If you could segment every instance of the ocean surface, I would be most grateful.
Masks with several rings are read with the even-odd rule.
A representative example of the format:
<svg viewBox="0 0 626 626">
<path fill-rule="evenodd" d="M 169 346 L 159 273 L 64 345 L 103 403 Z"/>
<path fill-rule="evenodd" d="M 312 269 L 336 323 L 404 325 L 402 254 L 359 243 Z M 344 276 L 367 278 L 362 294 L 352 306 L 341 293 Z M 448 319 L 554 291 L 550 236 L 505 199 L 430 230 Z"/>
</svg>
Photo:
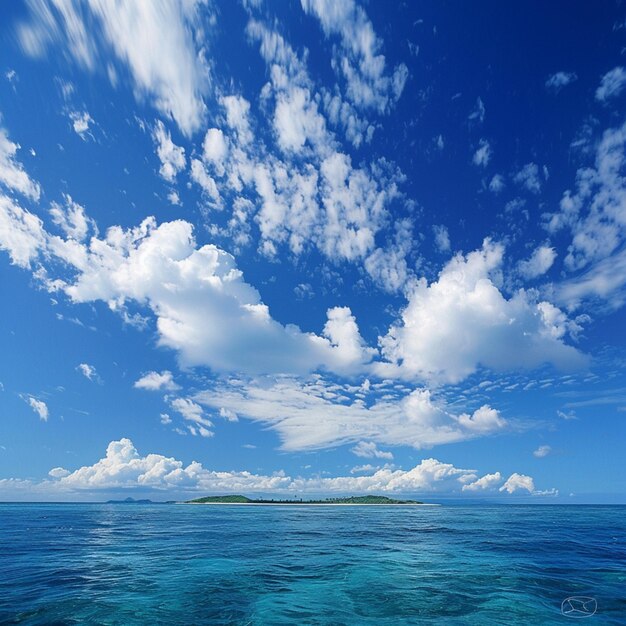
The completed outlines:
<svg viewBox="0 0 626 626">
<path fill-rule="evenodd" d="M 505 624 L 568 624 L 575 615 L 589 624 L 626 624 L 626 506 L 576 506 L 284 507 L 93 504 L 0 504 L 0 624 L 171 624 L 304 625 Z M 592 598 L 582 613 L 562 614 L 563 601 L 574 595 Z"/>
</svg>

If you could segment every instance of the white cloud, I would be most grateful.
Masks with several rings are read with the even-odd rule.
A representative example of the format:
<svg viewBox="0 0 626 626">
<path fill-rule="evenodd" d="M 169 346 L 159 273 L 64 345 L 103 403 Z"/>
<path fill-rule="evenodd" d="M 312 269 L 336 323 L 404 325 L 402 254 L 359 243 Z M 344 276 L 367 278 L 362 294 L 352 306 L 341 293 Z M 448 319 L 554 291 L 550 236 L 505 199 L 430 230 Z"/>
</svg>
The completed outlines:
<svg viewBox="0 0 626 626">
<path fill-rule="evenodd" d="M 373 367 L 380 375 L 416 377 L 433 382 L 458 382 L 475 371 L 480 365 L 497 370 L 517 368 L 534 368 L 545 362 L 564 369 L 583 365 L 586 361 L 582 354 L 564 342 L 567 331 L 575 329 L 561 312 L 547 302 L 537 302 L 534 292 L 519 290 L 508 300 L 497 287 L 498 275 L 502 263 L 504 248 L 486 239 L 482 248 L 465 256 L 458 254 L 442 270 L 437 281 L 429 285 L 425 279 L 416 281 L 399 323 L 392 326 L 387 335 L 380 339 L 382 354 L 391 364 L 377 362 Z"/>
<path fill-rule="evenodd" d="M 433 226 L 433 230 L 436 249 L 443 253 L 449 252 L 451 247 L 448 229 L 443 225 L 437 225 Z"/>
<path fill-rule="evenodd" d="M 48 498 L 58 498 L 64 494 L 94 493 L 99 490 L 124 489 L 205 493 L 250 493 L 254 492 L 277 493 L 414 493 L 421 494 L 452 493 L 460 494 L 467 490 L 463 487 L 500 474 L 487 475 L 478 481 L 475 470 L 458 468 L 451 464 L 428 458 L 408 470 L 384 467 L 364 476 L 342 476 L 318 478 L 291 477 L 281 471 L 270 475 L 253 474 L 247 471 L 218 471 L 206 469 L 198 462 L 194 461 L 186 465 L 180 460 L 154 453 L 141 456 L 129 439 L 123 438 L 108 444 L 105 457 L 90 465 L 84 466 L 72 472 L 58 466 L 49 472 L 53 479 L 37 483 L 12 479 L 0 481 L 1 493 L 31 492 L 46 493 Z M 525 489 L 539 495 L 544 492 L 535 492 L 532 478 L 514 473 L 506 483 L 508 492 L 512 493 L 518 489 Z M 352 473 L 369 470 L 362 468 Z M 486 484 L 489 489 L 494 485 Z"/>
<path fill-rule="evenodd" d="M 525 490 L 532 494 L 535 490 L 534 481 L 532 477 L 517 473 L 513 473 L 499 490 L 500 492 L 505 491 L 511 494 L 520 490 Z"/>
<path fill-rule="evenodd" d="M 542 445 L 537 448 L 533 453 L 534 456 L 538 458 L 542 458 L 548 456 L 552 451 L 552 450 L 551 446 L 547 445 Z"/>
<path fill-rule="evenodd" d="M 493 193 L 497 194 L 503 190 L 505 186 L 504 177 L 499 174 L 495 174 L 492 178 L 489 184 L 489 190 Z"/>
<path fill-rule="evenodd" d="M 569 72 L 559 71 L 549 77 L 546 81 L 545 85 L 547 89 L 556 92 L 560 91 L 564 87 L 576 81 L 578 77 L 575 72 Z"/>
<path fill-rule="evenodd" d="M 58 44 L 65 54 L 87 70 L 94 71 L 106 66 L 108 50 L 112 50 L 120 62 L 126 65 L 133 79 L 133 90 L 138 100 L 148 95 L 157 109 L 174 120 L 187 136 L 199 127 L 204 117 L 205 107 L 202 97 L 209 88 L 209 71 L 203 50 L 204 36 L 198 10 L 202 3 L 198 1 L 180 2 L 165 0 L 150 2 L 136 2 L 132 0 L 120 0 L 113 5 L 106 0 L 91 0 L 84 2 L 74 0 L 32 1 L 29 2 L 31 20 L 21 25 L 18 35 L 23 51 L 32 56 L 42 56 L 50 43 Z M 115 79 L 118 73 L 109 71 L 109 76 Z"/>
<path fill-rule="evenodd" d="M 216 128 L 210 128 L 206 133 L 203 143 L 203 159 L 212 163 L 220 176 L 224 171 L 224 162 L 227 156 L 228 150 L 228 146 L 227 141 L 222 131 Z"/>
<path fill-rule="evenodd" d="M 552 267 L 557 255 L 555 249 L 549 246 L 543 245 L 536 248 L 529 259 L 518 262 L 518 270 L 522 277 L 529 279 L 535 278 L 544 274 Z"/>
<path fill-rule="evenodd" d="M 80 242 L 85 240 L 90 230 L 96 234 L 98 233 L 97 227 L 94 221 L 86 215 L 84 207 L 74 201 L 69 194 L 64 194 L 63 197 L 65 202 L 64 206 L 54 201 L 51 205 L 50 213 L 52 220 L 67 236 Z"/>
<path fill-rule="evenodd" d="M 566 191 L 562 198 L 559 212 L 544 215 L 546 229 L 552 234 L 567 228 L 571 232 L 572 240 L 564 261 L 566 268 L 573 272 L 588 267 L 587 272 L 558 284 L 555 292 L 559 301 L 575 307 L 585 298 L 598 297 L 608 300 L 614 307 L 621 306 L 624 300 L 623 288 L 626 283 L 626 257 L 622 245 L 626 237 L 626 187 L 623 174 L 626 162 L 624 149 L 626 145 L 626 123 L 620 127 L 609 129 L 604 132 L 597 148 L 594 167 L 583 167 L 578 170 L 575 191 Z"/>
<path fill-rule="evenodd" d="M 179 413 L 187 421 L 193 424 L 187 425 L 189 432 L 194 435 L 199 435 L 203 437 L 212 437 L 214 433 L 208 429 L 212 427 L 213 423 L 205 417 L 202 407 L 192 400 L 188 398 L 175 398 L 170 401 L 171 408 Z"/>
<path fill-rule="evenodd" d="M 95 367 L 86 363 L 80 363 L 76 369 L 86 378 L 91 381 L 98 381 L 99 377 L 95 368 Z"/>
<path fill-rule="evenodd" d="M 174 206 L 182 206 L 182 203 L 179 195 L 177 191 L 172 190 L 168 192 L 167 197 L 169 202 Z"/>
<path fill-rule="evenodd" d="M 39 200 L 41 193 L 40 185 L 35 181 L 31 179 L 24 169 L 23 165 L 15 158 L 17 151 L 20 147 L 19 144 L 13 143 L 8 137 L 6 130 L 0 128 L 0 183 L 6 186 L 9 190 L 18 192 L 27 198 L 35 201 Z"/>
<path fill-rule="evenodd" d="M 166 425 L 172 424 L 172 420 L 170 416 L 166 413 L 161 413 L 160 416 L 160 420 L 161 424 Z"/>
<path fill-rule="evenodd" d="M 469 121 L 477 121 L 481 123 L 484 121 L 486 110 L 482 99 L 478 96 L 476 103 L 475 108 L 469 116 Z"/>
<path fill-rule="evenodd" d="M 382 396 L 364 397 L 354 396 L 355 389 L 325 380 L 318 375 L 303 381 L 288 377 L 216 382 L 208 389 L 194 396 L 196 401 L 216 411 L 223 408 L 235 413 L 240 417 L 263 423 L 277 432 L 282 442 L 282 448 L 289 451 L 319 449 L 365 441 L 367 446 L 378 445 L 408 445 L 420 448 L 470 439 L 502 431 L 507 423 L 488 406 L 483 406 L 470 416 L 453 414 L 441 401 L 434 400 L 428 390 L 393 391 Z"/>
<path fill-rule="evenodd" d="M 57 467 L 53 468 L 48 472 L 49 476 L 56 479 L 63 478 L 69 475 L 70 471 L 64 468 L 60 467 Z"/>
<path fill-rule="evenodd" d="M 485 491 L 493 490 L 496 486 L 502 482 L 502 477 L 499 471 L 491 474 L 487 474 L 476 480 L 462 486 L 462 491 L 466 492 Z"/>
<path fill-rule="evenodd" d="M 393 456 L 392 452 L 379 450 L 375 442 L 360 441 L 351 449 L 352 453 L 359 457 L 368 458 L 378 458 L 392 460 Z"/>
<path fill-rule="evenodd" d="M 22 396 L 22 397 L 39 417 L 43 421 L 47 421 L 49 416 L 49 411 L 48 407 L 44 401 L 37 399 L 32 396 Z"/>
<path fill-rule="evenodd" d="M 484 167 L 488 164 L 492 154 L 490 145 L 488 141 L 482 138 L 479 143 L 479 147 L 475 152 L 472 159 L 474 165 Z"/>
<path fill-rule="evenodd" d="M 90 133 L 90 126 L 94 121 L 93 119 L 87 111 L 80 112 L 76 111 L 70 111 L 69 115 L 74 131 L 85 141 Z"/>
<path fill-rule="evenodd" d="M 326 36 L 339 35 L 341 42 L 340 52 L 335 55 L 333 66 L 342 73 L 347 85 L 346 90 L 347 97 L 356 105 L 363 108 L 372 108 L 382 113 L 388 111 L 401 95 L 408 76 L 408 68 L 403 64 L 398 64 L 392 74 L 386 73 L 386 61 L 384 55 L 380 54 L 382 43 L 374 31 L 373 26 L 363 9 L 352 0 L 337 2 L 330 0 L 301 0 L 304 11 L 317 17 Z"/>
<path fill-rule="evenodd" d="M 521 170 L 516 173 L 513 178 L 514 182 L 531 192 L 536 194 L 540 192 L 542 185 L 539 174 L 539 169 L 538 164 L 530 162 L 523 166 Z"/>
<path fill-rule="evenodd" d="M 597 100 L 604 102 L 611 98 L 618 96 L 622 91 L 626 85 L 626 71 L 623 67 L 618 66 L 608 72 L 602 77 L 601 82 L 596 91 L 595 96 Z"/>
<path fill-rule="evenodd" d="M 47 234 L 40 219 L 36 216 L 20 207 L 16 202 L 7 196 L 0 194 L 0 249 L 7 251 L 13 263 L 21 267 L 29 268 L 46 244 Z"/>
<path fill-rule="evenodd" d="M 172 373 L 173 372 L 165 370 L 160 373 L 155 371 L 150 371 L 134 382 L 134 388 L 155 391 L 164 389 L 163 390 L 173 391 L 181 388 L 174 381 Z"/>
<path fill-rule="evenodd" d="M 214 204 L 217 207 L 221 206 L 221 198 L 215 181 L 208 173 L 205 167 L 201 161 L 197 159 L 191 159 L 191 179 L 199 185 L 203 192 Z"/>
<path fill-rule="evenodd" d="M 173 182 L 177 174 L 184 169 L 186 165 L 185 152 L 183 148 L 174 144 L 172 140 L 169 132 L 161 121 L 157 119 L 153 133 L 153 138 L 157 146 L 157 154 L 161 164 L 159 171 L 160 175 L 168 182 Z"/>
</svg>

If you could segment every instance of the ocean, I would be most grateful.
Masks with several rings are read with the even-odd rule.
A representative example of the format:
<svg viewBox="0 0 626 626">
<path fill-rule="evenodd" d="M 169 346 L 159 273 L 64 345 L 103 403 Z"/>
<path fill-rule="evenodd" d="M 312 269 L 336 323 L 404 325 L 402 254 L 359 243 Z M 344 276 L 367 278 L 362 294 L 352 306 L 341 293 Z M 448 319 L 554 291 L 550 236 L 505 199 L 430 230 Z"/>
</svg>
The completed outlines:
<svg viewBox="0 0 626 626">
<path fill-rule="evenodd" d="M 424 507 L 285 507 L 95 504 L 0 504 L 0 624 L 56 624 L 365 625 L 444 624 L 475 625 L 498 624 L 565 624 L 588 617 L 588 624 L 626 624 L 626 506 L 492 505 Z"/>
</svg>

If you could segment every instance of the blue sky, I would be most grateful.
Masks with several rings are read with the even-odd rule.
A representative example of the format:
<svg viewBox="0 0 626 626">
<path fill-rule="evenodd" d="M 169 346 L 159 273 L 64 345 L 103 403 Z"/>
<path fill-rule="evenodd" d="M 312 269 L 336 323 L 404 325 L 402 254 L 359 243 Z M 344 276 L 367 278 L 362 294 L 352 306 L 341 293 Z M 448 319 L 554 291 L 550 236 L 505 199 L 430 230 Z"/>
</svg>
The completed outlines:
<svg viewBox="0 0 626 626">
<path fill-rule="evenodd" d="M 114 13 L 107 2 L 59 0 L 3 5 L 0 72 L 0 496 L 4 499 L 101 499 L 117 493 L 168 499 L 192 493 L 395 493 L 517 502 L 626 501 L 626 478 L 623 471 L 626 405 L 624 309 L 626 290 L 626 118 L 626 14 L 620 4 L 458 3 L 251 2 L 121 2 Z"/>
</svg>

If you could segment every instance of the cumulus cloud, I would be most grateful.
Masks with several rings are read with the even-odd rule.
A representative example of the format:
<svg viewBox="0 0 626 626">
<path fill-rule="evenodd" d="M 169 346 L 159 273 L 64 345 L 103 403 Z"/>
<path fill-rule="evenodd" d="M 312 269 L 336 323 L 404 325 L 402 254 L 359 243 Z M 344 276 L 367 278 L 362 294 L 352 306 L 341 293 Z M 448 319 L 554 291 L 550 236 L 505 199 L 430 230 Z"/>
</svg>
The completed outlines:
<svg viewBox="0 0 626 626">
<path fill-rule="evenodd" d="M 433 227 L 434 238 L 436 249 L 443 253 L 449 252 L 451 247 L 448 230 L 445 226 L 441 225 L 437 225 Z"/>
<path fill-rule="evenodd" d="M 204 117 L 205 107 L 202 97 L 209 88 L 209 70 L 203 53 L 204 39 L 198 8 L 201 2 L 193 0 L 181 3 L 173 0 L 161 0 L 157 2 L 136 2 L 132 0 L 122 0 L 113 5 L 105 0 L 90 0 L 84 3 L 77 0 L 50 0 L 41 2 L 30 0 L 30 19 L 22 24 L 18 30 L 18 38 L 24 53 L 41 58 L 50 44 L 56 44 L 81 67 L 90 71 L 109 66 L 108 52 L 112 51 L 119 62 L 125 65 L 133 79 L 133 90 L 138 99 L 148 95 L 156 109 L 174 119 L 185 134 L 189 135 L 199 127 Z M 115 81 L 117 72 L 109 72 L 109 76 Z"/>
<path fill-rule="evenodd" d="M 519 185 L 532 193 L 536 194 L 541 191 L 542 183 L 540 177 L 538 164 L 530 162 L 525 165 L 514 175 L 513 180 Z"/>
<path fill-rule="evenodd" d="M 489 184 L 489 190 L 494 193 L 497 194 L 501 192 L 504 189 L 505 185 L 504 177 L 499 174 L 495 174 L 492 178 Z"/>
<path fill-rule="evenodd" d="M 502 481 L 502 477 L 499 471 L 491 474 L 487 474 L 476 480 L 462 486 L 462 491 L 467 492 L 487 491 L 495 489 Z"/>
<path fill-rule="evenodd" d="M 408 77 L 408 68 L 402 63 L 397 66 L 390 75 L 386 70 L 386 59 L 380 52 L 382 44 L 364 10 L 352 0 L 337 2 L 326 0 L 301 0 L 303 11 L 318 18 L 326 37 L 336 36 L 340 38 L 341 46 L 334 60 L 334 68 L 343 75 L 346 82 L 346 95 L 357 106 L 385 112 L 398 100 L 401 95 Z"/>
<path fill-rule="evenodd" d="M 392 460 L 393 456 L 392 452 L 379 450 L 375 442 L 360 441 L 351 449 L 352 453 L 359 457 L 368 458 L 378 458 Z"/>
<path fill-rule="evenodd" d="M 0 482 L 0 491 L 42 492 L 57 499 L 64 494 L 96 493 L 100 490 L 132 489 L 169 492 L 240 493 L 264 492 L 269 493 L 416 493 L 431 494 L 441 493 L 460 494 L 468 491 L 465 486 L 484 481 L 482 489 L 491 489 L 496 483 L 488 479 L 500 473 L 489 475 L 477 480 L 476 470 L 459 468 L 432 458 L 424 459 L 414 467 L 407 470 L 384 467 L 364 476 L 309 477 L 292 477 L 281 471 L 270 475 L 255 474 L 247 471 L 217 471 L 204 468 L 201 463 L 194 461 L 187 465 L 175 458 L 153 453 L 142 456 L 129 439 L 123 438 L 109 443 L 104 457 L 92 465 L 87 465 L 72 471 L 58 466 L 49 472 L 52 479 L 39 483 L 5 480 Z M 505 484 L 510 494 L 521 488 L 536 494 L 532 478 L 514 473 Z"/>
<path fill-rule="evenodd" d="M 576 81 L 578 77 L 575 72 L 569 72 L 559 71 L 549 77 L 546 81 L 545 85 L 547 89 L 556 93 L 566 86 Z"/>
<path fill-rule="evenodd" d="M 473 163 L 477 166 L 486 167 L 489 162 L 492 153 L 490 145 L 488 141 L 482 138 L 479 143 L 479 147 L 475 152 L 472 158 Z"/>
<path fill-rule="evenodd" d="M 151 371 L 145 374 L 134 383 L 134 388 L 154 391 L 161 390 L 173 391 L 181 388 L 174 382 L 172 371 L 165 370 L 160 373 L 155 371 Z"/>
<path fill-rule="evenodd" d="M 188 430 L 194 435 L 199 435 L 203 437 L 212 437 L 214 433 L 208 429 L 213 426 L 212 422 L 205 417 L 203 408 L 191 399 L 187 398 L 175 398 L 169 402 L 172 409 L 179 413 L 187 421 L 193 423 L 187 425 Z"/>
<path fill-rule="evenodd" d="M 532 477 L 514 472 L 499 489 L 500 492 L 506 491 L 507 493 L 511 494 L 517 491 L 524 490 L 532 494 L 535 490 L 534 481 Z"/>
<path fill-rule="evenodd" d="M 197 402 L 215 411 L 226 409 L 244 418 L 263 423 L 277 432 L 286 451 L 318 449 L 347 444 L 356 444 L 356 450 L 377 449 L 377 445 L 409 445 L 419 449 L 469 439 L 502 431 L 507 425 L 495 410 L 485 405 L 472 413 L 457 415 L 450 411 L 442 401 L 434 399 L 427 389 L 403 390 L 391 390 L 383 395 L 371 394 L 348 386 L 330 382 L 317 375 L 304 381 L 288 377 L 218 382 L 194 397 Z"/>
<path fill-rule="evenodd" d="M 554 248 L 546 245 L 543 245 L 536 248 L 529 259 L 518 262 L 518 270 L 521 276 L 527 279 L 533 279 L 546 273 L 552 266 L 556 258 L 557 254 Z"/>
<path fill-rule="evenodd" d="M 542 445 L 537 448 L 533 453 L 534 456 L 538 458 L 542 458 L 548 456 L 552 451 L 552 450 L 551 446 L 547 445 Z"/>
<path fill-rule="evenodd" d="M 74 201 L 69 194 L 63 194 L 64 205 L 54 202 L 51 205 L 50 214 L 53 222 L 60 228 L 65 235 L 80 242 L 84 241 L 90 232 L 97 234 L 98 230 L 94 220 L 87 216 L 84 207 Z"/>
<path fill-rule="evenodd" d="M 0 183 L 10 190 L 17 192 L 29 199 L 35 201 L 39 200 L 41 193 L 40 185 L 29 176 L 22 165 L 16 158 L 16 153 L 20 148 L 19 144 L 12 142 L 9 138 L 6 130 L 0 127 Z"/>
<path fill-rule="evenodd" d="M 626 169 L 625 147 L 626 143 L 626 124 L 619 127 L 605 130 L 597 147 L 594 166 L 580 168 L 577 173 L 575 189 L 566 191 L 561 200 L 560 211 L 544 215 L 545 227 L 551 234 L 568 229 L 573 236 L 563 263 L 569 271 L 588 270 L 578 276 L 567 279 L 555 287 L 556 299 L 573 307 L 586 298 L 599 297 L 607 300 L 614 306 L 621 306 L 624 300 L 623 288 L 626 283 L 626 254 L 623 248 L 623 243 L 626 237 L 626 188 L 624 173 Z"/>
<path fill-rule="evenodd" d="M 545 362 L 564 369 L 585 365 L 586 359 L 577 349 L 564 343 L 568 330 L 574 330 L 562 312 L 548 302 L 538 302 L 533 292 L 518 290 L 508 300 L 497 286 L 504 250 L 500 244 L 485 240 L 482 248 L 465 256 L 458 254 L 442 270 L 437 281 L 430 284 L 424 279 L 416 282 L 400 321 L 392 326 L 387 335 L 380 339 L 382 354 L 390 363 L 376 363 L 374 367 L 382 375 L 397 375 L 420 378 L 432 382 L 458 382 L 475 371 L 481 365 L 497 370 L 516 368 L 534 368 Z"/>
<path fill-rule="evenodd" d="M 0 249 L 5 250 L 9 255 L 13 264 L 26 268 L 30 268 L 32 262 L 38 257 L 40 250 L 46 247 L 47 234 L 39 217 L 24 209 L 12 199 L 0 193 Z"/>
<path fill-rule="evenodd" d="M 90 126 L 94 121 L 93 119 L 87 111 L 72 111 L 68 113 L 72 126 L 73 130 L 79 135 L 81 139 L 86 140 L 90 132 Z"/>
<path fill-rule="evenodd" d="M 80 363 L 76 369 L 86 378 L 91 381 L 98 381 L 99 377 L 96 370 L 94 366 L 86 363 Z"/>
<path fill-rule="evenodd" d="M 42 421 L 47 421 L 49 416 L 49 411 L 48 407 L 45 402 L 36 398 L 32 396 L 22 396 L 23 400 L 29 404 L 29 405 Z"/>
<path fill-rule="evenodd" d="M 168 182 L 173 182 L 177 174 L 184 169 L 186 165 L 185 152 L 183 148 L 174 144 L 168 131 L 160 120 L 157 120 L 153 133 L 153 138 L 157 146 L 157 154 L 161 164 L 159 171 L 160 175 Z"/>
<path fill-rule="evenodd" d="M 607 72 L 602 78 L 601 82 L 596 91 L 595 96 L 598 101 L 604 102 L 619 95 L 626 85 L 626 71 L 623 67 L 619 66 Z"/>
</svg>

